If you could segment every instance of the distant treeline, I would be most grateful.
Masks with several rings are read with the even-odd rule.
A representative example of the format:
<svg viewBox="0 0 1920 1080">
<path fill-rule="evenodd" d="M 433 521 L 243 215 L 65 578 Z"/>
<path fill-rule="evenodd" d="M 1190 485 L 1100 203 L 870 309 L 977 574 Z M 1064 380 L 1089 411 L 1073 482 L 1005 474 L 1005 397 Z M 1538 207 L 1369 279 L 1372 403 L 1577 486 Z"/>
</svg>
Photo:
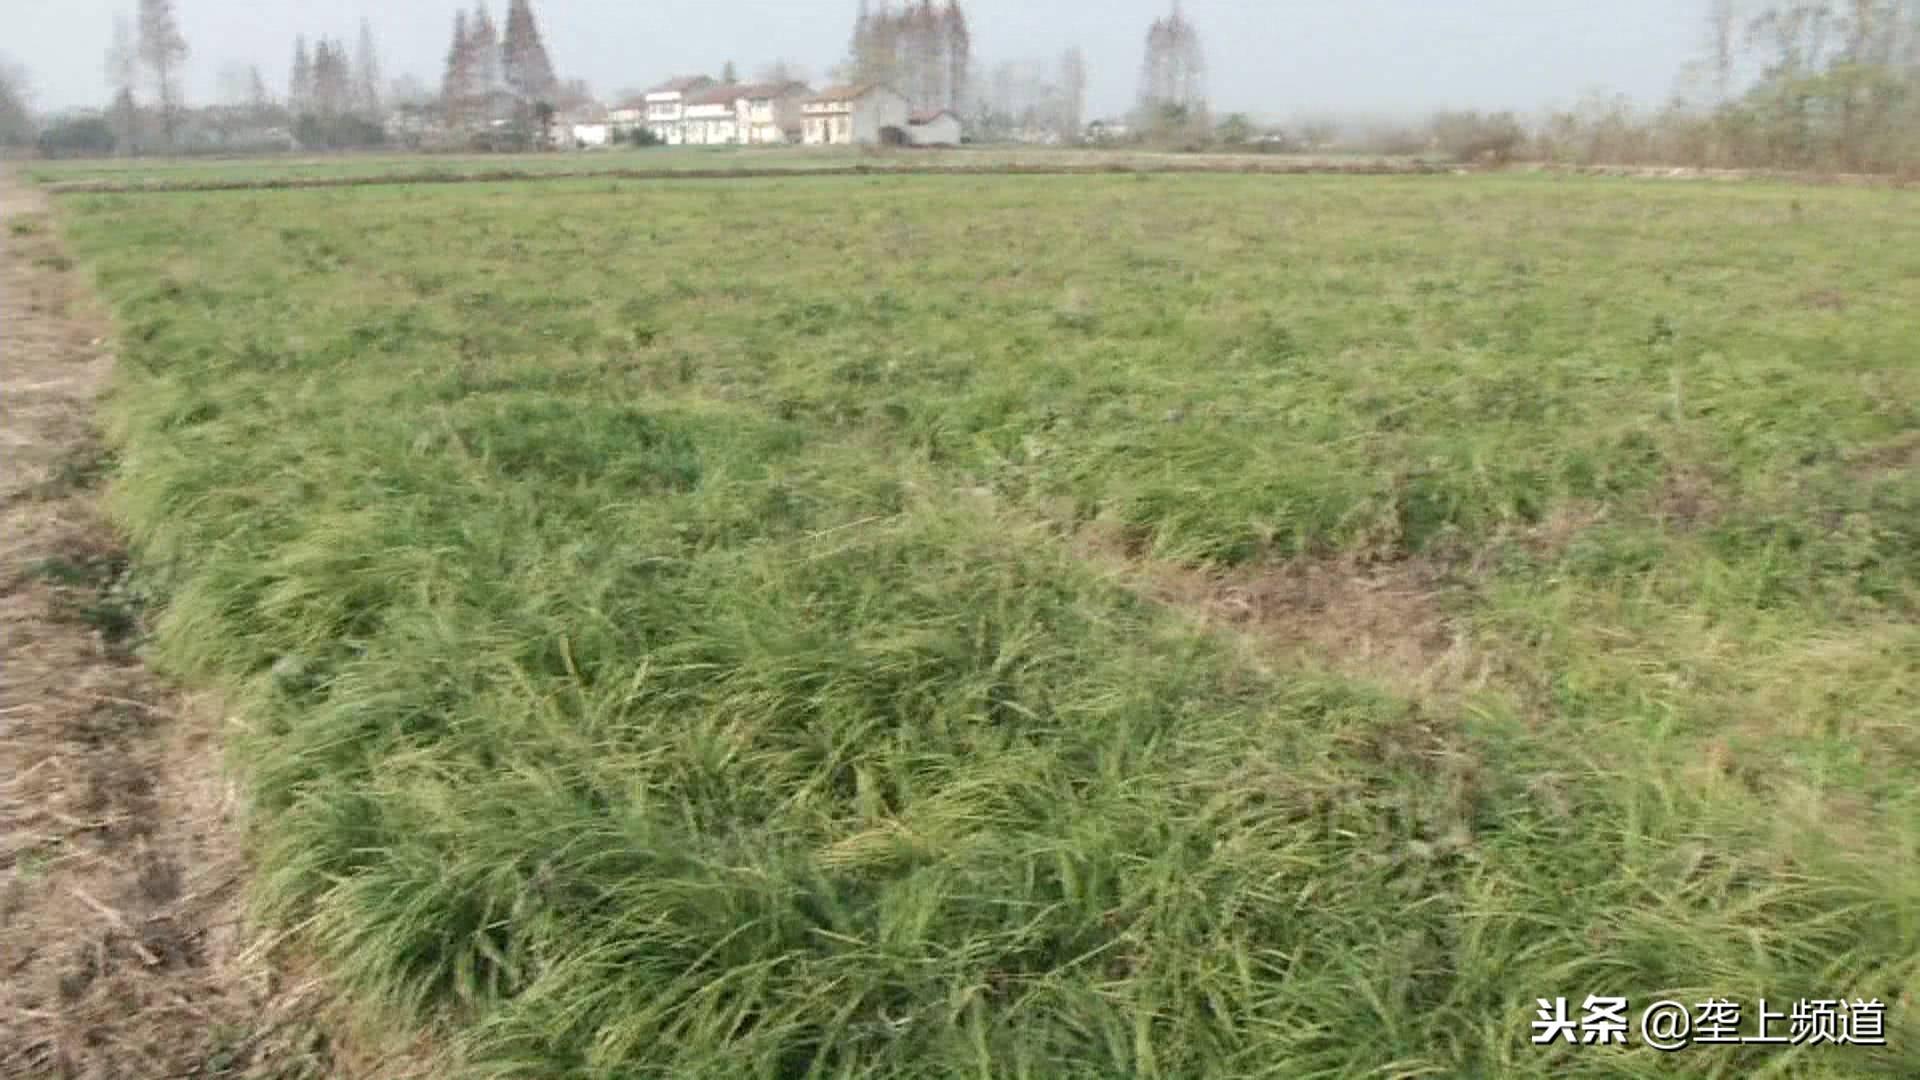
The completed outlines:
<svg viewBox="0 0 1920 1080">
<path fill-rule="evenodd" d="M 1624 97 L 1591 99 L 1574 108 L 1529 120 L 1512 113 L 1441 113 L 1424 126 L 1377 129 L 1353 141 L 1356 147 L 1391 153 L 1437 152 L 1466 161 L 1534 160 L 1568 164 L 1615 165 L 1659 164 L 1698 167 L 1893 173 L 1920 172 L 1920 0 L 1707 0 L 1705 57 L 1689 69 L 1679 91 L 1661 108 L 1640 108 Z"/>
<path fill-rule="evenodd" d="M 968 22 L 957 1 L 939 10 L 928 0 L 897 14 L 861 6 L 849 59 L 834 73 L 844 79 L 888 79 L 913 88 L 916 104 L 960 107 L 970 142 L 1102 142 L 1173 151 L 1235 149 L 1281 153 L 1340 151 L 1489 163 L 1535 161 L 1580 165 L 1648 165 L 1865 173 L 1920 173 L 1920 0 L 1700 0 L 1704 46 L 1670 100 L 1655 107 L 1603 95 L 1546 116 L 1465 111 L 1439 113 L 1424 122 L 1362 126 L 1330 122 L 1267 126 L 1236 113 L 1217 118 L 1206 102 L 1199 32 L 1178 14 L 1156 22 L 1148 37 L 1140 104 L 1125 124 L 1086 123 L 1087 59 L 1077 47 L 1053 62 L 1003 62 L 986 73 L 976 71 Z M 497 32 L 483 4 L 459 15 L 439 92 L 405 79 L 383 88 L 372 30 L 363 25 L 357 51 L 334 40 L 298 41 L 286 98 L 271 95 L 257 67 L 223 74 L 223 105 L 185 109 L 178 80 L 187 52 L 167 0 L 135 0 L 137 18 L 119 22 L 107 67 L 116 92 L 107 110 L 44 121 L 33 117 L 25 71 L 0 61 L 0 146 L 33 147 L 48 156 L 368 147 L 522 149 L 551 142 L 555 115 L 591 101 L 585 84 L 556 80 L 527 0 L 510 0 L 505 33 Z"/>
</svg>

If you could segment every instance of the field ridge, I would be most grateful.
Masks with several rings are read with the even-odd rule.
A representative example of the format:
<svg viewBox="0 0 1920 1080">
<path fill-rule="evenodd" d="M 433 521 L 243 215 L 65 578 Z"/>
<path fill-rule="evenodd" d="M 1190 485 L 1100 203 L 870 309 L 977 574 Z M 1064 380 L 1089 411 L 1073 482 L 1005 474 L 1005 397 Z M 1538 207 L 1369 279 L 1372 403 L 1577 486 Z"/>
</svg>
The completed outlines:
<svg viewBox="0 0 1920 1080">
<path fill-rule="evenodd" d="M 1173 163 L 1114 162 L 1109 164 L 1019 163 L 964 165 L 860 164 L 828 167 L 635 169 L 631 168 L 559 170 L 489 169 L 470 172 L 424 171 L 365 176 L 137 181 L 58 181 L 45 185 L 52 194 L 105 194 L 317 189 L 398 184 L 416 185 L 605 179 L 646 181 L 792 179 L 856 176 L 1061 176 L 1226 174 L 1292 176 L 1331 175 L 1370 176 L 1463 174 L 1470 169 L 1415 162 L 1369 161 L 1365 162 Z"/>
</svg>

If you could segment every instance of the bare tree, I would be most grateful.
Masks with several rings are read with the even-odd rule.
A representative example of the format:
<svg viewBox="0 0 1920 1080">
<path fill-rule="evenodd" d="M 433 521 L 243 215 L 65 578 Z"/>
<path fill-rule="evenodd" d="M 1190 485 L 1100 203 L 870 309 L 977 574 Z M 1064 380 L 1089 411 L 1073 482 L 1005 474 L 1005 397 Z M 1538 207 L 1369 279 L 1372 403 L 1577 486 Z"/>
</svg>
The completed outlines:
<svg viewBox="0 0 1920 1080">
<path fill-rule="evenodd" d="M 324 122 L 334 122 L 353 113 L 353 82 L 351 64 L 344 44 L 336 40 L 322 38 L 316 46 L 313 61 L 313 113 Z"/>
<path fill-rule="evenodd" d="M 132 23 L 124 16 L 115 16 L 112 42 L 106 57 L 106 74 L 113 93 L 109 116 L 119 151 L 126 154 L 134 148 L 139 131 L 137 94 L 140 71 L 140 58 Z"/>
<path fill-rule="evenodd" d="M 839 73 L 847 82 L 888 84 L 904 95 L 916 109 L 962 108 L 971 76 L 971 36 L 964 13 L 957 0 L 950 0 L 942 9 L 932 0 L 912 0 L 899 12 L 884 4 L 876 14 L 866 0 L 860 1 L 848 58 Z"/>
<path fill-rule="evenodd" d="M 385 92 L 385 100 L 392 106 L 416 110 L 424 109 L 438 104 L 439 98 L 432 88 L 415 75 L 404 74 L 392 80 Z"/>
<path fill-rule="evenodd" d="M 972 37 L 968 19 L 957 0 L 950 0 L 943 15 L 946 26 L 949 99 L 948 105 L 957 112 L 965 112 L 972 83 Z"/>
<path fill-rule="evenodd" d="M 943 107 L 949 102 L 944 91 L 947 72 L 943 61 L 945 36 L 942 22 L 932 0 L 922 0 L 905 14 L 905 59 L 909 85 L 902 88 L 917 109 L 931 109 Z"/>
<path fill-rule="evenodd" d="M 847 59 L 837 76 L 846 83 L 891 82 L 893 77 L 891 47 L 887 39 L 892 19 L 890 12 L 874 15 L 869 0 L 858 0 L 858 7 Z"/>
<path fill-rule="evenodd" d="M 115 16 L 112 41 L 106 57 L 105 68 L 109 85 L 117 92 L 124 91 L 131 96 L 137 95 L 140 59 L 131 22 L 124 16 Z"/>
<path fill-rule="evenodd" d="M 1725 103 L 1730 96 L 1739 43 L 1740 25 L 1740 0 L 1709 0 L 1708 27 L 1709 53 L 1708 63 L 1714 82 L 1716 101 Z"/>
<path fill-rule="evenodd" d="M 558 83 L 554 91 L 552 104 L 558 109 L 564 111 L 571 111 L 580 109 L 590 105 L 596 100 L 591 87 L 584 79 L 571 79 Z"/>
<path fill-rule="evenodd" d="M 1034 59 L 1001 62 L 993 68 L 985 86 L 969 94 L 973 102 L 972 126 L 990 138 L 1016 137 L 1024 141 L 1039 138 L 1062 139 L 1069 128 L 1068 114 L 1073 108 L 1072 96 L 1057 76 L 1064 74 L 1061 63 Z"/>
<path fill-rule="evenodd" d="M 227 62 L 222 64 L 216 77 L 217 98 L 222 105 L 235 106 L 242 106 L 249 103 L 251 90 L 249 69 L 246 64 L 237 62 Z"/>
<path fill-rule="evenodd" d="M 248 69 L 248 103 L 254 124 L 264 124 L 269 121 L 276 108 L 276 104 L 268 88 L 260 68 L 256 65 L 251 65 Z"/>
<path fill-rule="evenodd" d="M 313 64 L 306 37 L 297 34 L 288 85 L 288 109 L 296 118 L 311 111 L 313 106 L 314 86 Z"/>
<path fill-rule="evenodd" d="M 1060 81 L 1063 98 L 1061 112 L 1061 138 L 1072 143 L 1081 139 L 1085 125 L 1085 111 L 1088 76 L 1085 54 L 1076 46 L 1069 49 L 1062 55 Z"/>
<path fill-rule="evenodd" d="M 382 112 L 382 76 L 376 41 L 369 20 L 362 18 L 358 42 L 351 73 L 352 89 L 352 112 L 371 123 L 378 123 Z"/>
<path fill-rule="evenodd" d="M 1148 33 L 1138 101 L 1142 126 L 1170 135 L 1186 130 L 1205 130 L 1207 105 L 1205 58 L 1198 31 L 1184 16 L 1179 0 L 1175 0 L 1171 15 L 1153 22 Z"/>
<path fill-rule="evenodd" d="M 1608 163 L 1651 162 L 1881 171 L 1920 168 L 1920 0 L 1700 0 L 1705 32 L 1699 63 L 1690 66 L 1681 90 L 1711 102 L 1704 111 L 1683 97 L 1654 113 L 1642 113 L 1623 100 L 1604 100 L 1552 117 L 1534 136 L 1537 149 L 1555 159 Z"/>
<path fill-rule="evenodd" d="M 270 123 L 268 96 L 258 68 L 241 62 L 225 62 L 219 68 L 216 78 L 218 108 L 204 111 L 201 115 L 213 129 L 229 140 L 251 136 L 250 129 Z"/>
<path fill-rule="evenodd" d="M 1904 38 L 1904 46 L 1901 52 L 1900 66 L 1905 75 L 1914 82 L 1920 83 L 1920 0 L 1906 0 L 1899 22 L 1903 25 L 1901 32 Z"/>
<path fill-rule="evenodd" d="M 871 66 L 869 53 L 872 47 L 872 13 L 870 0 L 858 0 L 855 18 L 845 60 L 833 70 L 832 77 L 840 81 L 851 83 L 858 81 Z"/>
<path fill-rule="evenodd" d="M 758 83 L 783 85 L 794 83 L 809 83 L 812 77 L 806 68 L 782 57 L 755 70 L 754 79 Z"/>
<path fill-rule="evenodd" d="M 180 81 L 181 69 L 190 54 L 189 46 L 180 31 L 171 0 L 138 0 L 139 55 L 153 79 L 163 134 L 169 147 L 175 145 L 182 100 Z"/>
<path fill-rule="evenodd" d="M 31 80 L 25 68 L 10 58 L 0 55 L 0 147 L 16 147 L 28 145 L 38 133 L 32 107 L 33 94 Z"/>
</svg>

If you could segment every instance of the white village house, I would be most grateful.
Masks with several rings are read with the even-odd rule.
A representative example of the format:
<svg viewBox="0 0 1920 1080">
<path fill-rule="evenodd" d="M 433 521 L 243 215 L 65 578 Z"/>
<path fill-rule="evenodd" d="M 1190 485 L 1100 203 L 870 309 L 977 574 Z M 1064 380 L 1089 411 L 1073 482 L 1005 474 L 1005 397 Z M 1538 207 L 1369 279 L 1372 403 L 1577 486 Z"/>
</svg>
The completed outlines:
<svg viewBox="0 0 1920 1080">
<path fill-rule="evenodd" d="M 907 131 L 910 142 L 916 146 L 959 146 L 964 138 L 960 117 L 950 109 L 939 109 L 919 112 L 910 116 Z"/>
<path fill-rule="evenodd" d="M 808 99 L 803 105 L 804 131 L 803 141 L 809 145 L 872 145 L 887 141 L 889 128 L 904 142 L 908 137 L 909 106 L 906 98 L 889 87 L 874 84 L 830 88 Z"/>
<path fill-rule="evenodd" d="M 783 83 L 762 83 L 741 88 L 738 95 L 742 141 L 750 145 L 774 145 L 800 142 L 803 134 L 803 104 L 813 93 L 803 82 L 791 81 Z"/>
<path fill-rule="evenodd" d="M 557 147 L 590 149 L 608 146 L 614 139 L 614 128 L 608 110 L 596 104 L 586 104 L 563 112 L 555 117 L 551 133 L 552 140 Z"/>
<path fill-rule="evenodd" d="M 799 142 L 815 146 L 893 143 L 930 146 L 959 146 L 964 136 L 959 115 L 943 108 L 913 114 L 906 98 L 890 87 L 878 84 L 833 87 L 816 94 L 799 81 L 724 86 L 703 75 L 672 79 L 634 99 L 564 129 L 574 145 L 597 146 L 624 140 L 644 125 L 662 144 L 676 146 L 784 145 Z"/>
<path fill-rule="evenodd" d="M 668 139 L 672 143 L 698 146 L 731 145 L 739 141 L 739 117 L 736 108 L 737 88 L 730 86 L 716 86 L 694 93 L 686 98 L 679 139 Z"/>
<path fill-rule="evenodd" d="M 801 82 L 722 85 L 703 75 L 675 78 L 608 112 L 608 121 L 614 138 L 621 138 L 644 124 L 663 144 L 704 146 L 784 144 L 800 141 L 802 128 L 801 105 L 812 92 Z"/>
<path fill-rule="evenodd" d="M 643 98 L 632 98 L 607 110 L 607 119 L 612 137 L 617 140 L 627 139 L 632 132 L 646 125 L 646 104 Z"/>
<path fill-rule="evenodd" d="M 644 96 L 647 125 L 659 140 L 669 145 L 683 145 L 687 135 L 686 112 L 690 97 L 714 87 L 714 80 L 704 76 L 687 76 L 671 80 L 647 92 Z"/>
</svg>

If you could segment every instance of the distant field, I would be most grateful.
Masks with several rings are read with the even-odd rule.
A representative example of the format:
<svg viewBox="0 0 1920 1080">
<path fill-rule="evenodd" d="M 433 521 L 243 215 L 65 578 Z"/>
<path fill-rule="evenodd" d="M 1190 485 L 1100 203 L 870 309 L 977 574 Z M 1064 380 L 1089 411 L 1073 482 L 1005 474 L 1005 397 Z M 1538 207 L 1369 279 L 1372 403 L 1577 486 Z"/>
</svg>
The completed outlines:
<svg viewBox="0 0 1920 1080">
<path fill-rule="evenodd" d="M 809 169 L 859 166 L 885 168 L 961 165 L 985 167 L 1012 165 L 1127 165 L 1137 167 L 1251 167 L 1406 160 L 1338 156 L 1183 154 L 1037 147 L 1027 148 L 989 147 L 950 150 L 862 151 L 843 148 L 715 148 L 656 148 L 567 153 L 462 155 L 426 154 L 352 154 L 222 159 L 132 159 L 40 162 L 28 166 L 28 175 L 43 183 L 177 184 L 213 181 L 263 181 L 334 178 L 426 178 L 504 173 L 543 174 L 578 172 Z"/>
<path fill-rule="evenodd" d="M 113 500 L 156 601 L 158 662 L 227 691 L 246 724 L 233 749 L 255 800 L 265 909 L 306 932 L 365 1002 L 446 1028 L 476 1074 L 525 1076 L 1534 1077 L 1920 1076 L 1920 462 L 1920 204 L 1909 192 L 1482 177 L 1140 177 L 546 183 L 183 195 L 69 195 L 64 224 L 123 332 Z M 1582 1047 L 1530 1045 L 1536 997 L 1747 1002 L 1844 997 L 1885 1001 L 1890 1047 Z"/>
<path fill-rule="evenodd" d="M 659 148 L 578 153 L 449 155 L 445 154 L 349 154 L 221 159 L 207 158 L 56 161 L 34 163 L 27 169 L 30 176 L 42 182 L 101 180 L 130 180 L 166 182 L 202 179 L 258 179 L 442 174 L 463 175 L 492 171 L 557 172 L 579 169 L 693 169 L 735 166 L 761 168 L 811 166 L 858 159 L 858 155 L 840 151 L 789 150 L 773 152 L 718 148 L 693 150 Z"/>
</svg>

